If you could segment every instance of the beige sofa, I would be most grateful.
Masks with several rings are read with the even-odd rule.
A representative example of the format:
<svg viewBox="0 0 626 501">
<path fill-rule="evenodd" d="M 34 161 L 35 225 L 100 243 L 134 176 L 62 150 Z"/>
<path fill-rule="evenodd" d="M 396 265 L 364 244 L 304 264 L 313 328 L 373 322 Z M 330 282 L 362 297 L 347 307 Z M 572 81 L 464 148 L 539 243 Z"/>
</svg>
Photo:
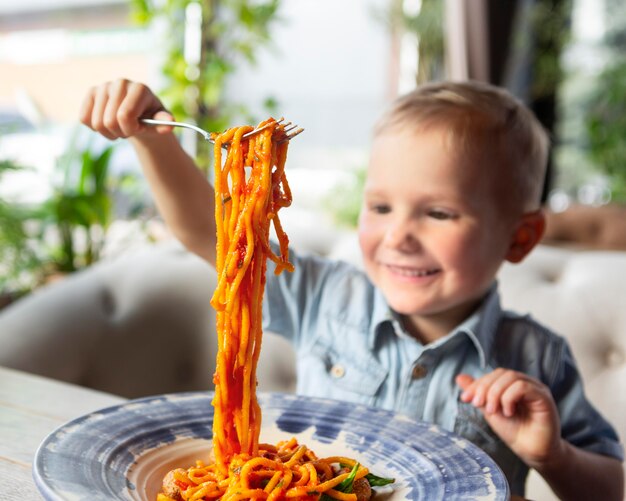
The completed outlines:
<svg viewBox="0 0 626 501">
<path fill-rule="evenodd" d="M 215 356 L 214 316 L 209 305 L 210 296 L 215 283 L 215 275 L 208 265 L 173 242 L 138 249 L 117 259 L 104 262 L 35 293 L 0 312 L 0 364 L 130 397 L 159 393 L 210 388 Z M 520 312 L 528 312 L 568 338 L 585 379 L 588 396 L 616 426 L 622 439 L 626 434 L 626 252 L 575 251 L 541 245 L 520 265 L 505 265 L 499 276 L 504 305 Z M 277 336 L 266 334 L 259 371 L 259 390 L 293 391 L 295 381 L 294 358 L 288 343 Z M 328 250 L 335 257 L 355 261 L 358 254 L 354 237 L 350 235 Z M 533 499 L 552 500 L 539 478 L 532 476 L 529 482 L 528 496 Z"/>
</svg>

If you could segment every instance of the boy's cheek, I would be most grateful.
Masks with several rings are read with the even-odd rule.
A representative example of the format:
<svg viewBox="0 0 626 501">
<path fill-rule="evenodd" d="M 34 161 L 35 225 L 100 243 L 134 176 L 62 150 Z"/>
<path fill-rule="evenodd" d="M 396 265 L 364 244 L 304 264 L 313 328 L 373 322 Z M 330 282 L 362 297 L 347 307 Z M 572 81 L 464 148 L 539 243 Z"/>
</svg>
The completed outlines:
<svg viewBox="0 0 626 501">
<path fill-rule="evenodd" d="M 367 257 L 368 253 L 368 247 L 369 249 L 367 234 L 360 231 L 360 229 L 359 228 L 358 237 L 359 247 L 362 255 L 364 256 L 362 257 Z"/>
<path fill-rule="evenodd" d="M 361 246 L 362 250 L 366 244 L 370 241 L 372 237 L 372 233 L 371 224 L 366 216 L 360 216 L 357 229 L 357 234 L 360 246 Z"/>
<path fill-rule="evenodd" d="M 378 238 L 384 233 L 385 223 L 379 220 L 370 214 L 362 212 L 359 218 L 357 230 L 358 232 L 359 240 L 368 241 L 376 240 Z"/>
<path fill-rule="evenodd" d="M 369 218 L 366 210 L 365 209 L 361 209 L 358 219 L 357 224 L 357 229 L 359 233 L 365 228 L 367 227 Z"/>
</svg>

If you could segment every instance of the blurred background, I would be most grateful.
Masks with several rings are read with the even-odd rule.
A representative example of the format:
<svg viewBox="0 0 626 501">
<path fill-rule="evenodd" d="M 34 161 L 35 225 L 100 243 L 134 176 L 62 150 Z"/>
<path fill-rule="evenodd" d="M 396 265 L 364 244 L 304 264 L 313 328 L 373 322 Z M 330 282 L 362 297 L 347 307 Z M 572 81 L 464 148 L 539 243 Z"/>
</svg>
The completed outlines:
<svg viewBox="0 0 626 501">
<path fill-rule="evenodd" d="M 286 230 L 316 227 L 316 233 L 300 232 L 309 249 L 354 226 L 372 126 L 392 98 L 430 80 L 474 78 L 505 86 L 527 103 L 550 131 L 554 143 L 544 198 L 552 212 L 562 212 L 573 206 L 599 207 L 623 203 L 626 198 L 626 55 L 626 6 L 619 0 L 217 0 L 1 0 L 0 7 L 0 302 L 3 306 L 58 278 L 133 248 L 170 238 L 157 216 L 134 154 L 124 140 L 110 143 L 77 124 L 81 101 L 90 87 L 118 77 L 141 81 L 154 88 L 177 118 L 216 132 L 234 124 L 258 122 L 271 114 L 292 120 L 307 129 L 290 147 L 289 177 L 294 193 L 294 207 L 284 213 Z M 211 147 L 193 134 L 182 133 L 179 140 L 209 174 Z"/>
</svg>

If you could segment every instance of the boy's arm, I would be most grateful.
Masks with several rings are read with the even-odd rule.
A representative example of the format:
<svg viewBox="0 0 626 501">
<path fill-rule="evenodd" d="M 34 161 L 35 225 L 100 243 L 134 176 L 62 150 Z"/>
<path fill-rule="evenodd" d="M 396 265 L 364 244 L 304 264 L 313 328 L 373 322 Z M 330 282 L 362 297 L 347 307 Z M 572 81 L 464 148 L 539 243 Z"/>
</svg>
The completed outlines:
<svg viewBox="0 0 626 501">
<path fill-rule="evenodd" d="M 586 451 L 576 447 L 564 440 L 560 440 L 562 444 L 560 452 L 554 456 L 550 462 L 542 465 L 536 465 L 535 468 L 548 483 L 560 499 L 567 500 L 582 500 L 597 499 L 622 501 L 624 494 L 624 472 L 620 461 L 614 458 Z"/>
<path fill-rule="evenodd" d="M 569 443 L 561 437 L 559 415 L 550 390 L 539 381 L 523 373 L 507 369 L 499 368 L 476 379 L 466 374 L 458 375 L 456 381 L 462 389 L 461 399 L 481 409 L 486 420 L 492 429 L 527 465 L 540 473 L 559 497 L 566 500 L 589 499 L 622 500 L 624 492 L 624 476 L 621 464 L 617 459 L 582 450 Z"/>
<path fill-rule="evenodd" d="M 192 159 L 183 151 L 173 133 L 130 138 L 141 162 L 143 171 L 150 186 L 159 212 L 174 235 L 186 248 L 208 261 L 215 267 L 216 233 L 213 188 L 202 173 L 197 168 Z"/>
<path fill-rule="evenodd" d="M 142 124 L 139 118 L 150 117 L 173 120 L 160 101 L 146 85 L 122 79 L 94 87 L 86 94 L 80 113 L 80 120 L 86 125 L 109 139 L 129 138 L 138 156 L 154 197 L 158 209 L 172 233 L 190 250 L 215 265 L 215 254 L 216 232 L 214 216 L 214 192 L 208 181 L 181 147 L 169 127 L 161 126 L 155 127 Z"/>
</svg>

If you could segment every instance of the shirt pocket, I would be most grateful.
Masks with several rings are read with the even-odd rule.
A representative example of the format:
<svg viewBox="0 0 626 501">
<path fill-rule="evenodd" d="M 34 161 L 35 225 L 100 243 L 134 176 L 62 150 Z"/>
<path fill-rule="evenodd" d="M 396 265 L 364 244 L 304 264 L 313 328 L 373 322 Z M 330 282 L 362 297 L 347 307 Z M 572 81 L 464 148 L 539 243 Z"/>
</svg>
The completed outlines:
<svg viewBox="0 0 626 501">
<path fill-rule="evenodd" d="M 326 339 L 317 339 L 309 348 L 306 355 L 307 363 L 302 365 L 308 366 L 307 372 L 299 375 L 300 380 L 307 378 L 306 393 L 317 396 L 371 405 L 375 404 L 376 396 L 387 375 L 387 371 L 382 367 L 368 350 L 364 339 L 361 337 L 360 342 L 356 345 L 345 340 L 339 344 L 336 340 Z M 344 331 L 346 339 L 351 337 Z"/>
</svg>

